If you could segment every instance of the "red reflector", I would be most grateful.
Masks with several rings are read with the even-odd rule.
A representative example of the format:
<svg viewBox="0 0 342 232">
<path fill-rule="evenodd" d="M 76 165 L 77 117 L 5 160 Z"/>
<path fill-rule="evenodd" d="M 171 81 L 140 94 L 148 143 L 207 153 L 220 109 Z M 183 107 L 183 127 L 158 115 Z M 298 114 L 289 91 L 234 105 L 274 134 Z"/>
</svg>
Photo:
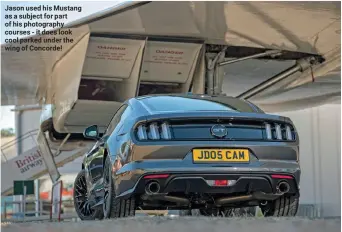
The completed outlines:
<svg viewBox="0 0 342 232">
<path fill-rule="evenodd" d="M 275 174 L 270 176 L 275 179 L 293 179 L 293 177 L 292 176 L 284 175 L 279 175 Z"/>
<path fill-rule="evenodd" d="M 169 176 L 169 174 L 155 174 L 151 175 L 148 175 L 144 176 L 144 179 L 157 179 L 168 178 Z"/>
<path fill-rule="evenodd" d="M 228 184 L 228 180 L 215 180 L 214 182 L 214 186 L 227 186 Z"/>
</svg>

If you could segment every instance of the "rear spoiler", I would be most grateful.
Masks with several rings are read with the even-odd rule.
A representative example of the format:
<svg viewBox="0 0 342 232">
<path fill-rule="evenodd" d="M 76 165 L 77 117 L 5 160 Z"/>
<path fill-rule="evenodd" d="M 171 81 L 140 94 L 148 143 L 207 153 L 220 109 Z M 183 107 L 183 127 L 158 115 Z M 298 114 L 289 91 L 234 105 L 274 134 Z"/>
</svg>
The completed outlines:
<svg viewBox="0 0 342 232">
<path fill-rule="evenodd" d="M 145 117 L 147 122 L 152 121 L 163 119 L 203 119 L 207 118 L 216 119 L 234 119 L 249 120 L 266 121 L 270 121 L 287 122 L 292 124 L 292 121 L 288 118 L 282 116 L 259 113 L 232 112 L 220 111 L 197 111 L 195 112 L 172 112 L 156 114 L 149 115 Z"/>
</svg>

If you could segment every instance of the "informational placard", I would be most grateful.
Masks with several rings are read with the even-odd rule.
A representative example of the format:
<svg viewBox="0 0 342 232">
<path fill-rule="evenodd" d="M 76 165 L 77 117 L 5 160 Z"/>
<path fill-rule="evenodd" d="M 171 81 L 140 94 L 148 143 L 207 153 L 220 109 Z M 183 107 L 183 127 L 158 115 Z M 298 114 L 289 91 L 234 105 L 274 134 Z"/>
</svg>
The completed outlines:
<svg viewBox="0 0 342 232">
<path fill-rule="evenodd" d="M 53 184 L 51 194 L 51 204 L 50 219 L 58 219 L 59 222 L 61 218 L 61 214 L 62 196 L 63 183 L 61 180 Z"/>
<path fill-rule="evenodd" d="M 203 44 L 180 43 L 166 42 L 148 41 L 147 45 L 145 49 L 141 73 L 141 81 L 165 82 L 174 83 L 185 83 L 189 77 L 191 69 L 196 62 L 200 50 Z"/>
<path fill-rule="evenodd" d="M 103 38 L 93 37 L 95 38 L 90 38 L 88 46 L 82 74 L 86 76 L 113 78 L 125 79 L 130 77 L 131 73 L 139 51 L 143 47 L 144 41 L 134 40 L 121 39 Z"/>
</svg>

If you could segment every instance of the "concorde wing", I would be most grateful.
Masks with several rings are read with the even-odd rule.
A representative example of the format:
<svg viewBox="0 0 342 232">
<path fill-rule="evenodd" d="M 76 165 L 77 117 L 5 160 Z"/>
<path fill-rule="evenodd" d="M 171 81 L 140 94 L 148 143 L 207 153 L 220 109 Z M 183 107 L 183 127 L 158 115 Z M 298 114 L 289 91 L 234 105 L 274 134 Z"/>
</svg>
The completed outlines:
<svg viewBox="0 0 342 232">
<path fill-rule="evenodd" d="M 9 45 L 5 44 L 1 46 L 1 64 L 2 68 L 1 75 L 1 105 L 21 105 L 41 103 L 46 98 L 51 86 L 51 75 L 56 65 L 65 55 L 73 53 L 74 46 L 83 46 L 84 53 L 86 52 L 89 35 L 89 30 L 88 26 L 83 26 L 81 27 L 72 29 L 72 35 L 68 38 L 73 39 L 73 42 L 60 44 L 46 42 L 42 42 L 37 45 L 30 44 L 29 46 L 33 46 L 37 48 L 44 48 L 48 47 L 61 46 L 60 51 L 23 51 L 17 52 L 13 50 L 7 51 Z M 36 36 L 33 38 L 41 40 L 55 37 L 56 38 L 61 38 L 64 36 Z M 84 59 L 84 54 L 74 54 L 74 56 L 79 56 L 79 59 Z M 12 47 L 21 46 L 18 44 L 11 44 Z M 76 68 L 81 69 L 81 67 Z"/>
<path fill-rule="evenodd" d="M 340 50 L 341 42 L 340 37 L 341 29 L 340 2 L 149 2 L 131 2 L 124 5 L 96 14 L 68 25 L 80 31 L 75 36 L 75 44 L 65 44 L 66 48 L 63 52 L 52 52 L 48 54 L 31 52 L 25 53 L 8 53 L 2 49 L 2 91 L 1 100 L 2 104 L 28 104 L 45 100 L 47 102 L 53 98 L 53 92 L 50 92 L 52 72 L 58 61 L 68 53 L 72 53 L 76 44 L 81 42 L 82 54 L 86 52 L 88 39 L 84 36 L 103 36 L 118 35 L 123 37 L 134 36 L 141 38 L 165 39 L 170 37 L 196 40 L 206 44 L 215 44 L 244 47 L 273 49 L 321 55 L 326 59 L 323 64 L 314 67 L 316 82 L 310 84 L 312 74 L 308 71 L 294 75 L 256 96 L 252 100 L 268 107 L 267 104 L 277 104 L 285 101 L 288 96 L 296 96 L 297 100 L 315 97 L 314 93 L 321 86 L 333 85 L 331 81 L 323 81 L 331 78 L 332 73 L 336 76 L 340 75 Z M 250 76 L 248 80 L 244 79 L 246 84 L 238 91 L 243 92 L 247 85 L 256 79 L 265 80 L 266 76 L 258 77 Z M 336 93 L 336 85 L 332 88 L 326 88 L 323 97 Z M 231 78 L 229 83 L 230 87 L 239 84 Z M 79 67 L 72 67 L 75 74 L 80 73 Z M 239 76 L 244 75 L 245 69 L 241 68 Z M 233 67 L 227 66 L 224 71 L 229 72 Z M 297 91 L 296 88 L 304 88 L 306 91 Z M 78 59 L 84 59 L 84 57 L 77 55 Z"/>
<path fill-rule="evenodd" d="M 76 75 L 81 75 L 82 66 L 87 48 L 90 32 L 87 22 L 91 22 L 114 14 L 120 13 L 131 8 L 145 4 L 140 2 L 124 2 L 114 7 L 96 13 L 76 21 L 67 26 L 72 29 L 72 35 L 68 35 L 68 38 L 74 40 L 71 42 L 59 44 L 41 41 L 36 47 L 49 47 L 57 45 L 62 45 L 62 49 L 58 51 L 51 51 L 47 52 L 41 51 L 34 51 L 16 52 L 15 48 L 9 51 L 4 48 L 9 47 L 21 46 L 15 43 L 1 45 L 1 105 L 22 105 L 42 103 L 51 103 L 54 93 L 51 89 L 53 72 L 59 72 L 56 68 L 60 69 L 64 69 L 65 61 L 62 66 L 57 64 L 68 55 L 68 59 L 74 60 L 77 59 L 80 66 L 75 65 L 67 68 Z M 64 36 L 56 36 L 33 36 L 32 39 L 61 38 Z M 77 24 L 77 26 L 72 26 L 72 24 Z M 54 29 L 59 31 L 59 28 Z"/>
</svg>

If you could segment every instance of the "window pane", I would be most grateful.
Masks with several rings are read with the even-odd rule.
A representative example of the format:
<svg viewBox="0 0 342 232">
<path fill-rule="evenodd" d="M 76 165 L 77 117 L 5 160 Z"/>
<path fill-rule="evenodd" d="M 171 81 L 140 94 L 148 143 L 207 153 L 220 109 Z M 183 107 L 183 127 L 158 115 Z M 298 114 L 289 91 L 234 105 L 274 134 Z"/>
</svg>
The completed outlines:
<svg viewBox="0 0 342 232">
<path fill-rule="evenodd" d="M 120 122 L 121 118 L 121 117 L 123 113 L 127 107 L 127 105 L 123 105 L 116 113 L 113 118 L 108 127 L 105 133 L 106 135 L 110 135 L 114 130 L 119 122 Z"/>
</svg>

